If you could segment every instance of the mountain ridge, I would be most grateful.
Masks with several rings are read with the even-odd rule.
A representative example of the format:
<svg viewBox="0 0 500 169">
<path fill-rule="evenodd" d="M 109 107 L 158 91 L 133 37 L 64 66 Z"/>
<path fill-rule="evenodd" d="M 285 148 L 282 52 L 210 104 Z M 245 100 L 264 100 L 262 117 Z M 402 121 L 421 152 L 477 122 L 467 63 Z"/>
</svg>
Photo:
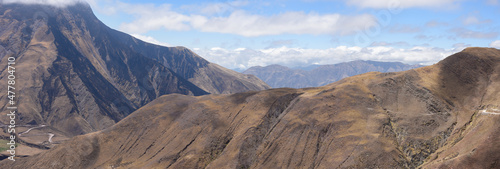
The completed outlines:
<svg viewBox="0 0 500 169">
<path fill-rule="evenodd" d="M 123 36 L 125 33 L 110 29 L 111 34 L 125 44 L 134 50 L 159 62 L 206 91 L 216 94 L 227 94 L 247 91 L 252 90 L 258 90 L 269 89 L 268 85 L 253 75 L 245 75 L 232 70 L 227 69 L 214 63 L 211 63 L 201 57 L 189 49 L 184 47 L 167 47 L 149 44 L 132 36 Z M 235 85 L 231 82 L 240 82 Z"/>
</svg>

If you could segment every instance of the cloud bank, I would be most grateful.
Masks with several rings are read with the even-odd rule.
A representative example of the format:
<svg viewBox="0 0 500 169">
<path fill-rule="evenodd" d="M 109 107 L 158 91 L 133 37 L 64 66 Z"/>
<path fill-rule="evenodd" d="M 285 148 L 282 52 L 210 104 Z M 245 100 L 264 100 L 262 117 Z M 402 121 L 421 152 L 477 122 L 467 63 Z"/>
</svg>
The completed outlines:
<svg viewBox="0 0 500 169">
<path fill-rule="evenodd" d="M 324 49 L 307 49 L 283 47 L 257 50 L 242 48 L 231 50 L 220 48 L 202 49 L 196 48 L 192 50 L 201 56 L 210 61 L 221 65 L 225 67 L 232 68 L 246 69 L 253 66 L 265 66 L 274 64 L 278 64 L 291 67 L 296 67 L 300 66 L 318 64 L 322 65 L 327 64 L 332 64 L 356 60 L 365 60 L 399 62 L 410 64 L 419 64 L 428 65 L 433 64 L 456 52 L 462 51 L 465 47 L 464 45 L 449 49 L 419 46 L 406 49 L 395 48 L 386 46 L 358 47 L 339 46 L 334 48 Z"/>
<path fill-rule="evenodd" d="M 375 18 L 368 14 L 352 16 L 348 16 L 337 14 L 328 14 L 322 15 L 314 13 L 294 12 L 287 12 L 282 14 L 271 16 L 252 15 L 242 11 L 235 11 L 229 17 L 209 18 L 198 18 L 202 20 L 192 22 L 193 29 L 194 28 L 204 32 L 214 32 L 236 34 L 249 37 L 256 36 L 270 35 L 289 34 L 310 34 L 317 35 L 324 34 L 331 35 L 338 34 L 342 35 L 353 34 L 356 28 L 360 29 L 369 26 L 376 24 Z"/>
<path fill-rule="evenodd" d="M 290 34 L 332 35 L 346 35 L 353 34 L 357 31 L 377 24 L 376 18 L 370 14 L 348 15 L 343 15 L 335 13 L 329 14 L 320 14 L 313 12 L 306 13 L 304 12 L 287 12 L 274 15 L 264 15 L 252 14 L 242 10 L 236 10 L 232 11 L 226 16 L 219 16 L 191 14 L 182 14 L 171 9 L 171 5 L 138 4 L 116 3 L 114 10 L 126 13 L 135 16 L 134 20 L 120 25 L 120 30 L 130 33 L 136 34 L 140 34 L 155 30 L 166 30 L 183 31 L 196 30 L 202 32 L 223 33 L 239 35 L 247 37 L 251 37 L 271 35 Z"/>
</svg>

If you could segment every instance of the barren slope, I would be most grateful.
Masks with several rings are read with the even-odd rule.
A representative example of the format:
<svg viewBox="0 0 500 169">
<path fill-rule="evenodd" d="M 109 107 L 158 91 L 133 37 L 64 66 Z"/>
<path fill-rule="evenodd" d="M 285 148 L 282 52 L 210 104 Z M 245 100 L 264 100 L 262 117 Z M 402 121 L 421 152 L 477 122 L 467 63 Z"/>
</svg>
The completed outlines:
<svg viewBox="0 0 500 169">
<path fill-rule="evenodd" d="M 102 131 L 76 137 L 71 140 L 44 153 L 15 161 L 1 161 L 0 167 L 25 168 L 31 166 L 42 168 L 317 168 L 450 168 L 499 168 L 500 130 L 498 110 L 500 105 L 498 98 L 500 87 L 500 51 L 496 49 L 480 48 L 469 48 L 432 66 L 396 73 L 369 73 L 348 78 L 323 87 L 302 89 L 280 89 L 224 95 L 188 96 L 175 94 L 163 96 L 146 105 L 112 127 Z"/>
</svg>

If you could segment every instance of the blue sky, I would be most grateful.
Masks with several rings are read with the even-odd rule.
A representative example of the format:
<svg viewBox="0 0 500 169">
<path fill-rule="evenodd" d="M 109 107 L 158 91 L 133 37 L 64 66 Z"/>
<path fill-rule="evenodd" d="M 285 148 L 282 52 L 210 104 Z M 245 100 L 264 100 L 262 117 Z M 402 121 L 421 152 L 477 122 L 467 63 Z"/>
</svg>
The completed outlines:
<svg viewBox="0 0 500 169">
<path fill-rule="evenodd" d="M 279 64 L 292 67 L 305 66 L 313 64 L 331 64 L 354 60 L 398 61 L 410 64 L 432 64 L 468 46 L 493 47 L 500 48 L 500 0 L 327 0 L 239 0 L 235 1 L 225 0 L 194 1 L 112 0 L 87 0 L 97 17 L 110 27 L 130 34 L 145 41 L 167 46 L 186 46 L 208 60 L 229 68 L 245 69 L 254 66 L 264 66 L 272 64 Z M 46 0 L 50 2 L 67 1 L 59 0 Z M 11 0 L 29 2 L 35 0 Z"/>
</svg>

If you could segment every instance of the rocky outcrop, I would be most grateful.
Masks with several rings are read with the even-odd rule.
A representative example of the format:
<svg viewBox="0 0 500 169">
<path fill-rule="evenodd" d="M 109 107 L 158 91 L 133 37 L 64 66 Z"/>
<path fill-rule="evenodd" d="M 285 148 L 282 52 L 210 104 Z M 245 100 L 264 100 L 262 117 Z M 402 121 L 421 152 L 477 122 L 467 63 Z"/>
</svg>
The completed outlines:
<svg viewBox="0 0 500 169">
<path fill-rule="evenodd" d="M 226 95 L 208 95 L 197 97 L 175 94 L 160 97 L 106 130 L 76 137 L 66 143 L 41 154 L 16 161 L 1 161 L 0 167 L 25 168 L 31 166 L 42 168 L 452 168 L 498 168 L 500 130 L 498 122 L 500 115 L 500 103 L 497 97 L 500 91 L 500 50 L 488 48 L 468 48 L 434 65 L 398 73 L 383 73 L 373 72 L 347 78 L 323 87 L 300 89 L 275 89 Z"/>
</svg>

